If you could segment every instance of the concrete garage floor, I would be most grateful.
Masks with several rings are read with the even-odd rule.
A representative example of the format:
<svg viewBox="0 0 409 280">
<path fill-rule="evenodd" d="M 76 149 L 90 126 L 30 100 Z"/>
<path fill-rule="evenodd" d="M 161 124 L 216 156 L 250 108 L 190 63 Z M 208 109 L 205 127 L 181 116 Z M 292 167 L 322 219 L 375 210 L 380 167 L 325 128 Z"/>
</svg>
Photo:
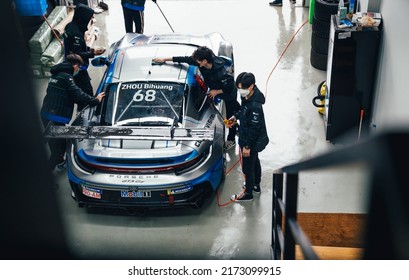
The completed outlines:
<svg viewBox="0 0 409 280">
<path fill-rule="evenodd" d="M 273 170 L 327 150 L 333 145 L 325 141 L 323 121 L 311 101 L 315 95 L 318 84 L 325 79 L 326 72 L 315 69 L 310 64 L 310 48 L 311 26 L 308 22 L 300 31 L 287 50 L 275 71 L 271 72 L 278 59 L 293 35 L 308 18 L 308 7 L 296 7 L 285 0 L 282 7 L 270 7 L 267 0 L 199 0 L 186 1 L 158 0 L 158 4 L 177 33 L 203 33 L 220 32 L 234 47 L 236 77 L 242 71 L 254 72 L 258 86 L 266 96 L 265 110 L 270 144 L 260 155 L 263 170 L 262 193 L 252 203 L 242 204 L 233 203 L 223 207 L 218 206 L 218 198 L 216 193 L 202 209 L 177 209 L 169 211 L 152 211 L 143 215 L 131 214 L 118 210 L 90 210 L 78 208 L 70 195 L 70 188 L 65 172 L 56 176 L 59 186 L 56 191 L 59 197 L 72 251 L 76 257 L 86 259 L 270 259 L 272 176 Z M 120 0 L 105 0 L 110 10 L 95 16 L 101 33 L 95 44 L 107 47 L 125 34 Z M 157 6 L 151 1 L 147 0 L 145 12 L 145 34 L 164 33 L 172 32 Z M 239 192 L 243 181 L 239 163 L 228 175 L 220 190 L 220 205 L 228 202 L 231 195 Z M 104 69 L 89 67 L 95 90 Z M 44 95 L 47 79 L 36 80 L 39 105 Z M 229 168 L 238 161 L 238 149 L 228 152 Z"/>
</svg>

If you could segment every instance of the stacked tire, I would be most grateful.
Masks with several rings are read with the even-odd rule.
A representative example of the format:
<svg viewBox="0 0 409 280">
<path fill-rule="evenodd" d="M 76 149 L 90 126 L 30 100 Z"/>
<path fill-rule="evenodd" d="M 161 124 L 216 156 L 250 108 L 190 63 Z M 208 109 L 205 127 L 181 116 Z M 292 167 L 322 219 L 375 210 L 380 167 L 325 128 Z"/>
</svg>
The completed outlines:
<svg viewBox="0 0 409 280">
<path fill-rule="evenodd" d="M 311 44 L 310 61 L 311 65 L 317 69 L 322 70 L 326 70 L 327 68 L 328 48 L 329 44 L 330 26 L 331 15 L 337 14 L 338 8 L 339 0 L 315 0 L 314 10 L 314 14 L 312 22 L 312 31 Z M 344 1 L 344 5 L 348 7 L 350 1 Z"/>
</svg>

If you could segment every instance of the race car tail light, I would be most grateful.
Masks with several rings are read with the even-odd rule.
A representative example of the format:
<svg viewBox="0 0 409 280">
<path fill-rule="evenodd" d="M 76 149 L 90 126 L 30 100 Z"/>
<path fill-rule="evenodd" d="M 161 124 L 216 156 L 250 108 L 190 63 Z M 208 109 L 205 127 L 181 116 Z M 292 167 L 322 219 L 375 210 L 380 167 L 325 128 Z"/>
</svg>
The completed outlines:
<svg viewBox="0 0 409 280">
<path fill-rule="evenodd" d="M 205 160 L 208 155 L 204 153 L 197 156 L 190 160 L 175 164 L 166 164 L 162 161 L 162 165 L 152 166 L 141 166 L 141 161 L 135 161 L 134 166 L 130 160 L 125 161 L 127 166 L 114 165 L 111 159 L 111 165 L 108 165 L 101 162 L 90 162 L 85 160 L 81 157 L 77 155 L 75 158 L 79 166 L 89 172 L 93 173 L 97 171 L 103 172 L 118 173 L 155 173 L 174 172 L 177 174 L 181 174 L 188 171 L 192 169 Z M 124 164 L 119 160 L 115 160 L 115 164 Z M 148 164 L 150 160 L 145 160 L 143 163 Z M 152 160 L 151 163 L 157 163 L 156 161 Z"/>
</svg>

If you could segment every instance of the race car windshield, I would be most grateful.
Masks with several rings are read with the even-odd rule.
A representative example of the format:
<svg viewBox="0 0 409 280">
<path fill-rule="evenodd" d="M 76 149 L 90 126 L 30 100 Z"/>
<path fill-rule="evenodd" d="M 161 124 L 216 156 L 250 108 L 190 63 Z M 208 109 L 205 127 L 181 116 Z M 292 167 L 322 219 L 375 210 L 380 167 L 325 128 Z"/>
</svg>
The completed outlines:
<svg viewBox="0 0 409 280">
<path fill-rule="evenodd" d="M 183 85 L 174 83 L 146 82 L 130 82 L 121 84 L 110 88 L 109 97 L 105 117 L 105 122 L 122 125 L 156 125 L 160 126 L 167 125 L 172 125 L 172 120 L 176 118 L 179 119 L 183 102 Z"/>
</svg>

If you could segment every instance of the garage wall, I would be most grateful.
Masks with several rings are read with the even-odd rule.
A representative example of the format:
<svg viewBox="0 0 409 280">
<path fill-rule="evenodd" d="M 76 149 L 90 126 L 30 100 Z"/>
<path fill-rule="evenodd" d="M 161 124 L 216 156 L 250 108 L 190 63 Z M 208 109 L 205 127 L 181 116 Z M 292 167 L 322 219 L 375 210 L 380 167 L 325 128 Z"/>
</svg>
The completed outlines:
<svg viewBox="0 0 409 280">
<path fill-rule="evenodd" d="M 408 79 L 409 55 L 408 49 L 409 43 L 409 30 L 406 23 L 406 12 L 409 11 L 409 1 L 405 0 L 384 1 L 380 2 L 380 9 L 383 19 L 383 32 L 381 41 L 380 56 L 377 79 L 375 83 L 375 97 L 372 123 L 376 125 L 376 131 L 378 132 L 399 127 L 408 127 L 409 119 L 409 112 L 408 108 L 409 104 L 409 77 Z"/>
<path fill-rule="evenodd" d="M 372 122 L 376 127 L 372 131 L 376 133 L 398 127 L 409 127 L 409 30 L 405 21 L 405 12 L 409 10 L 409 0 L 360 0 L 361 11 L 381 12 L 383 19 L 383 23 L 378 70 L 375 81 L 373 117 Z M 323 170 L 300 173 L 300 191 L 298 208 L 300 212 L 331 213 L 366 213 L 367 209 L 366 200 L 368 196 L 368 179 L 366 171 L 354 167 L 350 169 L 340 170 Z M 338 182 L 343 182 L 341 187 Z"/>
</svg>

